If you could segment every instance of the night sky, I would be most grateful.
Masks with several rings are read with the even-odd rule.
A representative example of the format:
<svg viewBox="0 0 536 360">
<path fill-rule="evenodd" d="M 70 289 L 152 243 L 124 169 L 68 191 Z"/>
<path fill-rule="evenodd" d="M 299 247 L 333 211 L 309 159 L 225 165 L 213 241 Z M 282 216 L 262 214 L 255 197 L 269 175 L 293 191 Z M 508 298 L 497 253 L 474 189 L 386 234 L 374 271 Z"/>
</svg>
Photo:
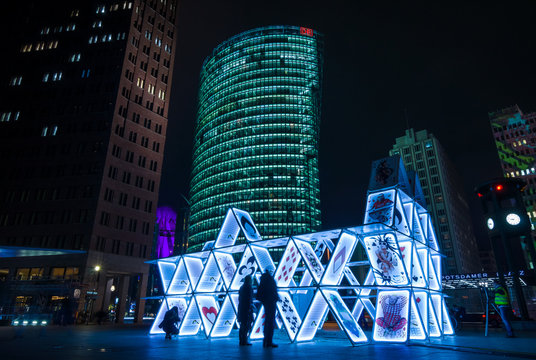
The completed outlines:
<svg viewBox="0 0 536 360">
<path fill-rule="evenodd" d="M 427 129 L 439 139 L 464 180 L 464 187 L 476 223 L 480 209 L 472 193 L 473 188 L 480 183 L 502 174 L 489 126 L 488 112 L 516 104 L 525 112 L 536 112 L 536 61 L 535 28 L 536 2 L 467 3 L 439 7 L 431 2 L 413 5 L 408 2 L 382 3 L 329 1 L 322 2 L 248 1 L 183 1 L 179 9 L 178 42 L 160 197 L 160 205 L 185 206 L 181 194 L 187 196 L 191 161 L 193 130 L 195 121 L 199 72 L 203 61 L 219 43 L 240 32 L 265 25 L 293 25 L 313 28 L 325 34 L 325 51 L 320 152 L 320 178 L 323 227 L 327 229 L 362 223 L 366 193 L 371 161 L 388 155 L 396 137 L 403 136 L 408 124 L 416 130 Z"/>
</svg>

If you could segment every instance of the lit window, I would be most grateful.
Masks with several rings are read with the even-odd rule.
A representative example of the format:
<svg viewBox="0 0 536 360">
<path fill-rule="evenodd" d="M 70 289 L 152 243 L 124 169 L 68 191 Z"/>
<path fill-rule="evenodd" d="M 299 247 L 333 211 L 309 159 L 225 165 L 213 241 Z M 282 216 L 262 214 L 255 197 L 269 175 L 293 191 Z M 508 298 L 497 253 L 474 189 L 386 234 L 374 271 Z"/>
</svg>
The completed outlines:
<svg viewBox="0 0 536 360">
<path fill-rule="evenodd" d="M 45 73 L 43 77 L 43 81 L 42 79 L 43 82 L 48 82 L 49 77 L 49 73 Z"/>
<path fill-rule="evenodd" d="M 46 125 L 42 130 L 42 134 L 41 135 L 42 137 L 47 136 L 48 128 Z"/>
<path fill-rule="evenodd" d="M 523 144 L 527 144 L 526 140 L 524 138 L 523 140 Z"/>
<path fill-rule="evenodd" d="M 17 121 L 19 119 L 20 115 L 20 111 L 18 111 L 15 113 L 15 117 L 14 120 Z"/>
<path fill-rule="evenodd" d="M 51 136 L 56 136 L 58 128 L 58 126 L 53 126 Z"/>
<path fill-rule="evenodd" d="M 521 175 L 525 175 L 525 171 L 523 170 L 521 170 Z"/>
</svg>

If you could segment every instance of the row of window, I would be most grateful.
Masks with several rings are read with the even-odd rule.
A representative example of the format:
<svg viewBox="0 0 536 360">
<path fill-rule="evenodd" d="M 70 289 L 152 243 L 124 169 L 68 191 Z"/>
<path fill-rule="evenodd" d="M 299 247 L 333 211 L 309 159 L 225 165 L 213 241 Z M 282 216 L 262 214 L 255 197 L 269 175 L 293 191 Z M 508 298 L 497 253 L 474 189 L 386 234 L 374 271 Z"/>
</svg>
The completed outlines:
<svg viewBox="0 0 536 360">
<path fill-rule="evenodd" d="M 136 233 L 138 229 L 138 219 L 130 218 L 128 220 L 128 228 L 124 216 L 120 215 L 115 215 L 114 218 L 115 221 L 112 222 L 112 214 L 103 210 L 100 217 L 99 224 L 108 227 L 112 227 L 118 230 L 123 230 Z M 149 222 L 142 221 L 141 232 L 144 235 L 148 235 L 150 230 Z"/>
<path fill-rule="evenodd" d="M 19 120 L 20 116 L 20 111 L 16 111 L 10 112 L 5 112 L 1 113 L 0 118 L 0 122 L 4 122 L 15 121 Z"/>
<path fill-rule="evenodd" d="M 41 267 L 37 267 L 35 268 L 17 268 L 15 274 L 15 280 L 25 281 L 30 280 L 38 280 L 46 278 L 56 280 L 63 280 L 78 279 L 79 275 L 79 267 L 51 267 L 48 276 L 49 277 L 45 276 L 45 268 Z M 5 268 L 0 270 L 1 275 L 2 274 L 1 278 L 6 279 L 9 275 L 9 269 Z"/>
<path fill-rule="evenodd" d="M 118 175 L 119 169 L 114 166 L 110 166 L 108 172 L 108 177 L 114 180 L 118 180 Z M 132 174 L 128 171 L 124 170 L 123 175 L 120 181 L 126 184 L 130 185 L 131 183 Z M 146 190 L 153 192 L 155 191 L 155 187 L 156 181 L 149 179 L 147 181 Z M 136 176 L 136 183 L 133 185 L 140 188 L 144 188 L 144 181 L 142 176 L 140 181 L 138 180 L 138 176 Z"/>
<path fill-rule="evenodd" d="M 108 11 L 110 12 L 117 11 L 122 9 L 123 10 L 131 9 L 132 7 L 132 2 L 126 1 L 125 1 L 121 3 L 116 3 L 109 6 Z M 105 5 L 101 5 L 96 8 L 96 14 L 105 14 L 107 10 Z"/>
<path fill-rule="evenodd" d="M 109 34 L 99 35 L 90 36 L 88 42 L 90 44 L 94 44 L 101 43 L 110 42 L 114 40 L 118 41 L 119 40 L 123 40 L 126 38 L 126 34 L 127 33 L 123 32 L 121 33 L 117 33 L 115 37 L 115 40 L 113 34 Z"/>
<path fill-rule="evenodd" d="M 106 188 L 103 196 L 104 200 L 108 202 L 113 203 L 115 199 L 115 190 L 108 188 Z M 129 197 L 128 193 L 119 192 L 118 200 L 117 204 L 123 206 L 128 207 L 128 197 Z M 134 195 L 133 195 L 130 207 L 136 210 L 140 210 L 140 204 L 142 199 Z M 145 200 L 144 205 L 143 211 L 148 213 L 152 213 L 153 207 L 153 202 L 149 200 Z M 143 188 L 143 177 L 139 176 L 136 176 L 136 182 L 135 186 Z"/>
<path fill-rule="evenodd" d="M 121 240 L 115 239 L 111 239 L 111 244 L 107 241 L 106 237 L 98 236 L 94 246 L 95 250 L 102 252 L 108 252 L 119 255 L 122 247 L 122 244 Z M 129 256 L 134 256 L 135 252 L 134 250 L 137 246 L 138 249 L 137 256 L 141 258 L 147 258 L 147 245 L 136 244 L 132 242 L 123 242 L 125 246 L 124 247 L 124 255 Z M 107 247 L 108 244 L 112 245 Z"/>
<path fill-rule="evenodd" d="M 91 221 L 89 211 L 90 210 L 84 209 L 75 210 L 51 211 L 35 211 L 26 214 L 18 212 L 16 213 L 5 213 L 0 215 L 0 226 L 4 227 L 28 225 L 41 225 L 64 224 L 85 224 Z"/>
<path fill-rule="evenodd" d="M 47 35 L 51 33 L 60 33 L 64 31 L 64 26 L 62 25 L 58 25 L 60 26 L 55 26 L 54 28 L 48 27 L 49 26 L 42 28 L 42 29 L 40 33 L 42 35 Z M 65 26 L 65 31 L 69 32 L 72 31 L 76 30 L 76 23 L 72 23 Z"/>
<path fill-rule="evenodd" d="M 20 51 L 24 53 L 30 52 L 33 51 L 39 51 L 55 49 L 57 48 L 59 43 L 57 39 L 52 41 L 45 42 L 43 41 L 37 42 L 35 45 L 31 43 L 22 45 Z"/>
</svg>

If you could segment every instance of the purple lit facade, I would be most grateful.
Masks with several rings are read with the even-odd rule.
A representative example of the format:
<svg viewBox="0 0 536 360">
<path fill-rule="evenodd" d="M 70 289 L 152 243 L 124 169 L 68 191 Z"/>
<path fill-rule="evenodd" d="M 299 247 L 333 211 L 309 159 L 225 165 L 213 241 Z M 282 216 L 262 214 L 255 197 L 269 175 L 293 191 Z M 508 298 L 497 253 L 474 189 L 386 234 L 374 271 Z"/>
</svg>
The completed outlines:
<svg viewBox="0 0 536 360">
<path fill-rule="evenodd" d="M 159 207 L 157 211 L 158 237 L 156 247 L 156 258 L 160 258 L 172 256 L 174 247 L 175 239 L 175 232 L 177 220 L 177 213 L 169 207 Z"/>
</svg>

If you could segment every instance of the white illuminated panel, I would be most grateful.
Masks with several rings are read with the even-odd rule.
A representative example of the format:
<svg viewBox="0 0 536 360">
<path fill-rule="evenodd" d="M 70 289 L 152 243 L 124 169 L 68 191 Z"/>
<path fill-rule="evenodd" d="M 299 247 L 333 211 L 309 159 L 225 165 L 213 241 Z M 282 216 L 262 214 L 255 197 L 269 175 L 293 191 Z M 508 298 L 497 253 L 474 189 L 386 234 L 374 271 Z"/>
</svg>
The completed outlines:
<svg viewBox="0 0 536 360">
<path fill-rule="evenodd" d="M 421 244 L 425 244 L 427 243 L 425 239 L 426 237 L 425 233 L 423 229 L 422 222 L 419 216 L 419 213 L 421 213 L 425 211 L 423 207 L 416 203 L 414 203 L 413 212 L 413 235 L 414 239 L 419 243 L 415 244 L 420 248 Z"/>
<path fill-rule="evenodd" d="M 164 334 L 164 332 L 160 327 L 159 329 L 159 324 L 161 323 L 164 318 L 166 312 L 169 310 L 165 299 L 162 299 L 161 305 L 149 332 L 151 334 Z"/>
<path fill-rule="evenodd" d="M 234 310 L 232 305 L 230 296 L 228 295 L 225 299 L 213 328 L 212 330 L 211 337 L 224 337 L 230 334 L 234 324 L 236 320 L 236 314 Z"/>
<path fill-rule="evenodd" d="M 292 342 L 293 341 L 298 331 L 301 324 L 301 319 L 293 303 L 289 293 L 282 291 L 278 291 L 281 301 L 277 302 L 277 308 L 290 338 Z"/>
<path fill-rule="evenodd" d="M 202 295 L 204 296 L 195 296 L 195 298 L 200 314 L 203 323 L 205 334 L 208 337 L 215 323 L 219 313 L 219 307 L 214 297 L 215 296 L 207 295 L 208 296 Z"/>
<path fill-rule="evenodd" d="M 443 333 L 445 335 L 452 335 L 454 334 L 454 330 L 452 325 L 446 304 L 444 298 L 442 300 L 442 313 Z"/>
<path fill-rule="evenodd" d="M 203 264 L 202 260 L 196 257 L 184 256 L 183 258 L 186 268 L 188 277 L 191 284 L 192 288 L 196 287 L 201 274 L 203 270 Z"/>
<path fill-rule="evenodd" d="M 179 331 L 179 335 L 196 335 L 198 332 L 202 321 L 199 315 L 197 304 L 195 300 L 191 299 L 189 305 L 186 315 L 181 324 Z"/>
<path fill-rule="evenodd" d="M 339 325 L 345 332 L 349 339 L 353 344 L 366 342 L 368 339 L 359 325 L 336 290 L 321 289 L 320 291 L 322 292 L 329 306 Z"/>
<path fill-rule="evenodd" d="M 272 266 L 275 270 L 275 267 L 270 255 L 267 249 L 262 247 L 258 246 L 251 245 L 251 248 L 260 267 L 261 272 L 264 272 L 267 267 Z"/>
<path fill-rule="evenodd" d="M 303 259 L 309 272 L 309 276 L 311 273 L 316 282 L 320 282 L 321 277 L 324 271 L 324 268 L 316 254 L 308 242 L 297 240 L 294 240 Z"/>
<path fill-rule="evenodd" d="M 218 248 L 233 245 L 237 238 L 240 231 L 240 227 L 235 216 L 234 215 L 232 209 L 228 209 L 225 219 L 216 241 L 214 245 L 215 248 Z"/>
<path fill-rule="evenodd" d="M 425 287 L 426 285 L 425 277 L 423 273 L 417 253 L 417 252 L 411 241 L 407 241 L 403 242 L 399 242 L 399 246 L 405 266 L 411 281 L 412 286 L 417 287 Z"/>
<path fill-rule="evenodd" d="M 170 284 L 177 266 L 174 262 L 172 262 L 158 261 L 158 266 L 162 283 L 164 292 L 167 292 L 168 288 Z"/>
<path fill-rule="evenodd" d="M 424 291 L 415 291 L 414 293 L 415 303 L 419 312 L 421 320 L 423 321 L 424 329 L 425 332 L 428 333 L 429 324 L 428 297 L 428 293 Z"/>
<path fill-rule="evenodd" d="M 419 212 L 419 216 L 420 224 L 421 227 L 423 232 L 422 231 L 423 237 L 422 242 L 426 245 L 429 246 L 428 237 L 429 230 L 428 225 L 430 216 L 424 209 L 423 212 Z M 421 240 L 417 238 L 418 241 L 421 241 Z"/>
<path fill-rule="evenodd" d="M 435 268 L 433 263 L 432 256 L 428 256 L 429 261 L 428 259 L 429 265 L 428 264 L 429 278 L 429 285 L 430 289 L 435 290 L 439 290 L 440 288 L 440 284 L 439 279 L 435 270 Z"/>
<path fill-rule="evenodd" d="M 314 251 L 317 258 L 317 259 L 321 259 L 323 255 L 328 247 L 325 241 L 321 240 L 317 242 Z M 299 287 L 305 287 L 309 286 L 312 282 L 313 278 L 309 270 L 307 268 L 306 271 L 304 271 L 302 279 L 300 280 Z M 307 292 L 306 290 L 298 290 L 297 293 L 304 294 L 308 293 Z M 319 273 L 318 275 L 317 273 L 317 278 L 320 279 L 322 275 Z M 296 244 L 298 245 L 297 241 L 299 240 L 296 240 Z M 309 266 L 310 269 L 313 266 Z M 304 253 L 302 250 L 302 254 Z"/>
<path fill-rule="evenodd" d="M 439 255 L 432 255 L 431 257 L 436 276 L 438 280 L 438 282 L 437 280 L 438 287 L 436 288 L 432 288 L 435 290 L 440 290 L 442 286 L 442 284 L 439 280 L 442 279 L 441 266 L 441 256 Z"/>
<path fill-rule="evenodd" d="M 247 240 L 251 242 L 256 241 L 262 240 L 261 236 L 258 231 L 249 213 L 235 208 L 233 210 L 235 214 L 241 228 Z"/>
<path fill-rule="evenodd" d="M 223 276 L 226 288 L 230 285 L 237 268 L 234 260 L 232 254 L 214 251 L 213 254 L 215 256 L 220 272 Z"/>
<path fill-rule="evenodd" d="M 327 303 L 322 295 L 320 291 L 317 291 L 311 303 L 298 334 L 296 340 L 299 341 L 308 341 L 313 339 L 320 325 L 322 320 L 326 314 L 328 307 Z"/>
<path fill-rule="evenodd" d="M 409 295 L 409 290 L 399 290 L 395 291 L 379 291 L 376 309 L 376 316 L 373 333 L 373 337 L 375 341 L 388 342 L 405 342 L 408 338 Z"/>
<path fill-rule="evenodd" d="M 442 307 L 442 295 L 440 294 L 430 294 L 431 298 L 435 314 L 436 314 L 437 322 L 440 331 L 443 331 L 442 324 L 443 326 L 443 322 L 442 315 L 443 314 Z"/>
<path fill-rule="evenodd" d="M 296 270 L 301 259 L 301 256 L 294 242 L 290 241 L 287 246 L 281 258 L 276 271 L 275 270 L 274 278 L 278 287 L 288 287 Z"/>
<path fill-rule="evenodd" d="M 429 297 L 428 302 L 429 325 L 429 336 L 432 337 L 437 337 L 441 336 L 441 333 L 438 322 L 438 319 L 436 315 L 431 297 Z"/>
<path fill-rule="evenodd" d="M 203 271 L 200 277 L 196 290 L 198 292 L 211 292 L 215 291 L 221 277 L 216 261 L 212 253 L 208 259 Z"/>
<path fill-rule="evenodd" d="M 264 336 L 263 332 L 264 332 L 265 315 L 264 308 L 265 307 L 261 306 L 255 319 L 250 335 L 250 339 L 262 339 Z"/>
<path fill-rule="evenodd" d="M 394 225 L 396 229 L 404 235 L 410 236 L 410 227 L 406 215 L 405 209 L 401 200 L 400 193 L 401 192 L 397 192 L 396 201 L 396 205 L 394 211 Z"/>
<path fill-rule="evenodd" d="M 410 339 L 418 340 L 422 340 L 426 339 L 426 335 L 422 319 L 418 310 L 415 298 L 411 295 L 411 314 L 409 327 L 410 333 Z"/>
<path fill-rule="evenodd" d="M 439 250 L 439 249 L 435 233 L 431 220 L 431 218 L 432 217 L 428 216 L 428 243 L 431 248 L 437 251 Z"/>
<path fill-rule="evenodd" d="M 396 193 L 394 189 L 386 191 L 375 193 L 368 195 L 367 204 L 365 215 L 365 224 L 376 223 L 383 223 L 389 225 L 393 225 L 395 195 Z"/>
<path fill-rule="evenodd" d="M 324 273 L 321 283 L 323 285 L 334 285 L 339 284 L 348 260 L 353 253 L 357 240 L 355 236 L 345 232 L 344 231 L 341 235 L 330 261 Z"/>
<path fill-rule="evenodd" d="M 180 259 L 179 264 L 176 270 L 166 295 L 170 295 L 185 294 L 189 287 L 190 283 L 187 275 L 186 268 L 185 264 L 183 259 Z"/>
<path fill-rule="evenodd" d="M 395 235 L 391 233 L 387 233 L 375 236 L 369 236 L 364 238 L 367 253 L 378 285 L 395 285 L 399 286 L 408 284 L 408 279 L 398 246 Z"/>
<path fill-rule="evenodd" d="M 253 254 L 248 246 L 245 250 L 235 273 L 231 286 L 231 290 L 239 290 L 243 283 L 244 279 L 247 275 L 251 275 L 253 280 L 254 275 L 257 270 L 257 263 Z"/>
</svg>

